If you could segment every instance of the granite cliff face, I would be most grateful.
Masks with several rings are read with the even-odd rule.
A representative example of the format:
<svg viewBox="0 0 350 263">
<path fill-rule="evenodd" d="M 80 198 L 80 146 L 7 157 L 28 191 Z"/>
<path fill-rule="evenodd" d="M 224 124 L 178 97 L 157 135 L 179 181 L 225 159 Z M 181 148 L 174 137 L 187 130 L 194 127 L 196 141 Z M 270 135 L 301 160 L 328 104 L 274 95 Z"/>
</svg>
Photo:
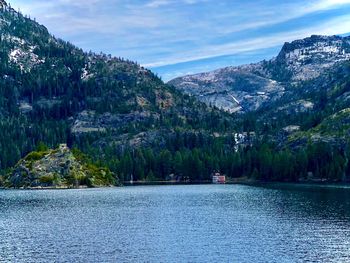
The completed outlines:
<svg viewBox="0 0 350 263">
<path fill-rule="evenodd" d="M 346 61 L 350 59 L 350 37 L 328 36 L 318 36 L 314 35 L 309 38 L 294 41 L 291 43 L 286 43 L 277 57 L 272 63 L 275 63 L 289 72 L 290 78 L 286 78 L 285 81 L 303 81 L 313 79 L 319 76 L 338 63 Z"/>
<path fill-rule="evenodd" d="M 283 97 L 287 90 L 319 77 L 337 65 L 349 60 L 350 58 L 350 37 L 329 36 L 312 36 L 302 40 L 297 40 L 290 43 L 286 43 L 277 57 L 270 60 L 248 65 L 233 67 L 228 67 L 211 72 L 192 75 L 177 78 L 169 82 L 169 84 L 209 105 L 215 106 L 230 112 L 251 112 L 273 103 Z"/>
<path fill-rule="evenodd" d="M 240 112 L 247 112 L 257 110 L 264 104 L 279 99 L 284 93 L 284 86 L 280 83 L 274 80 L 258 74 L 254 73 L 254 69 L 259 67 L 259 65 L 248 65 L 250 66 L 232 67 L 217 70 L 213 72 L 197 74 L 198 75 L 187 76 L 175 79 L 169 82 L 170 85 L 174 85 L 178 89 L 185 93 L 195 97 L 210 106 L 215 106 L 231 113 Z"/>
</svg>

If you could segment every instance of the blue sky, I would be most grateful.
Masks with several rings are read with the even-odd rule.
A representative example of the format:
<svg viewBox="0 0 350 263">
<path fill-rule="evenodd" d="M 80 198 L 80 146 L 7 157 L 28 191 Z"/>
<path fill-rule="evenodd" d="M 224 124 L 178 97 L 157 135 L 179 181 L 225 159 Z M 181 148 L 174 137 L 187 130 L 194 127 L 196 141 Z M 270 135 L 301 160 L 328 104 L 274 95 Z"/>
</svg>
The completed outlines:
<svg viewBox="0 0 350 263">
<path fill-rule="evenodd" d="M 283 43 L 315 34 L 329 35 L 346 34 L 350 31 L 350 0 L 204 0 L 7 0 L 15 9 L 19 9 L 24 13 L 36 18 L 38 22 L 42 23 L 55 35 L 71 42 L 87 51 L 91 50 L 123 57 L 136 61 L 158 73 L 165 81 L 178 76 L 211 70 L 222 67 L 249 63 L 271 58 L 277 55 Z"/>
</svg>

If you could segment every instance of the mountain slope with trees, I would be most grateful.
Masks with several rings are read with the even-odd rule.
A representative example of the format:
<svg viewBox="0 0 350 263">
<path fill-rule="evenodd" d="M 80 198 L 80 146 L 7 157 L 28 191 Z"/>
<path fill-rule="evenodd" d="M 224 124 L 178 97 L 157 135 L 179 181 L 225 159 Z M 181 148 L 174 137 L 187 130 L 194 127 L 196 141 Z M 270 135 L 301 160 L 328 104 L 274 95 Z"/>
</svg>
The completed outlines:
<svg viewBox="0 0 350 263">
<path fill-rule="evenodd" d="M 94 165 L 109 169 L 115 180 L 126 181 L 131 179 L 152 181 L 157 180 L 208 181 L 214 171 L 218 171 L 232 178 L 245 176 L 259 180 L 295 181 L 312 179 L 319 180 L 349 180 L 348 149 L 328 140 L 312 140 L 307 131 L 313 132 L 322 121 L 342 110 L 349 107 L 347 98 L 348 86 L 348 64 L 334 65 L 330 71 L 291 89 L 284 88 L 278 83 L 266 81 L 259 75 L 255 79 L 270 84 L 271 91 L 276 91 L 276 96 L 272 103 L 243 114 L 231 114 L 206 105 L 163 82 L 150 71 L 133 62 L 103 54 L 87 53 L 69 43 L 52 36 L 45 27 L 15 11 L 9 6 L 2 4 L 0 11 L 0 152 L 0 167 L 1 171 L 0 184 L 9 180 L 14 173 L 11 169 L 21 159 L 37 148 L 41 142 L 53 149 L 60 144 L 66 144 L 71 148 L 78 149 L 88 155 Z M 323 124 L 320 129 L 328 129 L 329 125 Z M 254 82 L 248 89 L 256 89 Z M 322 83 L 322 89 L 317 87 L 318 83 Z M 243 77 L 242 85 L 247 81 Z M 340 114 L 338 119 L 345 115 Z"/>
<path fill-rule="evenodd" d="M 12 167 L 19 159 L 35 149 L 39 142 L 44 142 L 51 148 L 63 143 L 79 148 L 112 167 L 118 172 L 123 165 L 116 161 L 123 155 L 126 163 L 130 153 L 141 147 L 156 151 L 167 149 L 167 142 L 177 136 L 188 136 L 192 138 L 198 136 L 213 137 L 214 132 L 222 133 L 231 129 L 234 117 L 206 106 L 166 85 L 150 71 L 130 61 L 103 54 L 87 53 L 69 43 L 51 36 L 46 28 L 17 12 L 7 5 L 3 5 L 0 12 L 1 26 L 0 47 L 0 110 L 0 148 L 2 153 L 0 157 L 0 166 L 2 170 Z M 125 178 L 129 177 L 135 171 L 127 171 Z"/>
</svg>

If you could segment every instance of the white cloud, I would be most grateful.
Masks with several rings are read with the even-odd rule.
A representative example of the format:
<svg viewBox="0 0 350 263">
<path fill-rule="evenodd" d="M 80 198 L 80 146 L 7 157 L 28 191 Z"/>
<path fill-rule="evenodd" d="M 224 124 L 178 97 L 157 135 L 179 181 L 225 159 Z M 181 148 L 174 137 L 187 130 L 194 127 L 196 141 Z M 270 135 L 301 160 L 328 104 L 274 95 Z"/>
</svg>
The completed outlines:
<svg viewBox="0 0 350 263">
<path fill-rule="evenodd" d="M 191 5 L 203 2 L 207 2 L 209 0 L 151 0 L 144 6 L 152 8 L 158 8 L 164 6 L 172 5 L 181 4 Z"/>
<path fill-rule="evenodd" d="M 277 29 L 280 24 L 295 20 L 314 13 L 335 9 L 340 9 L 345 5 L 350 4 L 350 0 L 285 0 L 280 2 L 269 0 L 243 1 L 237 0 L 170 0 L 144 0 L 143 2 L 131 0 L 11 0 L 12 5 L 21 7 L 22 12 L 37 18 L 39 22 L 47 26 L 56 35 L 77 44 L 88 50 L 103 51 L 137 60 L 149 67 L 157 67 L 202 59 L 235 54 L 280 45 L 284 42 L 314 34 L 336 34 L 347 33 L 350 29 L 348 20 L 345 16 L 334 21 L 334 16 L 330 16 L 331 21 L 317 26 L 297 24 L 284 29 L 284 33 L 256 33 L 267 28 Z M 247 38 L 253 30 L 254 34 Z"/>
<path fill-rule="evenodd" d="M 286 42 L 307 37 L 312 34 L 327 35 L 344 34 L 350 32 L 350 15 L 341 17 L 315 27 L 311 27 L 300 30 L 285 32 L 268 36 L 255 38 L 243 41 L 239 41 L 226 44 L 210 46 L 206 46 L 199 50 L 193 51 L 193 50 L 189 53 L 182 53 L 181 56 L 172 56 L 165 60 L 161 60 L 156 62 L 146 63 L 143 66 L 151 68 L 165 66 L 194 61 L 216 57 L 237 54 L 250 51 L 278 46 Z"/>
<path fill-rule="evenodd" d="M 249 19 L 242 24 L 231 26 L 217 31 L 223 34 L 227 34 L 246 30 L 275 25 L 287 22 L 294 19 L 300 18 L 307 15 L 317 12 L 327 11 L 328 10 L 338 8 L 344 5 L 350 4 L 350 0 L 319 0 L 315 1 L 306 1 L 302 3 L 299 2 L 282 4 L 276 10 L 276 6 L 267 6 L 259 7 L 260 11 L 254 12 L 250 11 L 255 9 L 251 7 L 246 10 L 242 11 L 238 14 L 228 12 L 222 15 L 228 17 L 233 17 L 234 15 L 238 15 L 242 16 L 247 15 Z M 251 19 L 251 13 L 255 13 L 254 19 Z"/>
<path fill-rule="evenodd" d="M 153 0 L 146 4 L 146 7 L 157 8 L 161 6 L 168 5 L 174 2 L 167 0 Z"/>
<path fill-rule="evenodd" d="M 350 0 L 321 0 L 314 6 L 318 6 L 321 9 L 326 9 L 341 5 L 348 4 L 350 4 Z"/>
</svg>

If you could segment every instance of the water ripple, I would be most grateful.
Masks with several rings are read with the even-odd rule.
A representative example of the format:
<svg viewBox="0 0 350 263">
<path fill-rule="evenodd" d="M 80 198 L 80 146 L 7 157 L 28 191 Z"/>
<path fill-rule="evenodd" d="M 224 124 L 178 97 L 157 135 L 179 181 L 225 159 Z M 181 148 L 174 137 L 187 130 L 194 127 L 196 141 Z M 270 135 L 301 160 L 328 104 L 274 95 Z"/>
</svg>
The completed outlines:
<svg viewBox="0 0 350 263">
<path fill-rule="evenodd" d="M 147 262 L 350 262 L 350 189 L 337 189 L 303 190 L 293 187 L 285 189 L 265 188 L 231 185 L 205 185 L 203 186 L 153 186 L 82 190 L 52 191 L 0 191 L 0 262 Z"/>
</svg>

